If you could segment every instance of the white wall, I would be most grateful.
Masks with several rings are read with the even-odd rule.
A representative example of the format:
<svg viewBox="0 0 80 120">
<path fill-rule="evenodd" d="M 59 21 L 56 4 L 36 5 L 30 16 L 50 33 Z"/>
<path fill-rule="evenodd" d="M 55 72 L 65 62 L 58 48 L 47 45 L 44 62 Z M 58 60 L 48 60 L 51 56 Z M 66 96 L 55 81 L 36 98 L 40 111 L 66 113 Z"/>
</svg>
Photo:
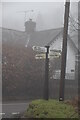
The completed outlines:
<svg viewBox="0 0 80 120">
<path fill-rule="evenodd" d="M 63 51 L 62 50 L 62 35 L 60 35 L 60 36 L 56 38 L 56 39 L 50 47 L 50 49 L 55 49 Z"/>
<path fill-rule="evenodd" d="M 74 70 L 75 72 L 75 51 L 70 41 L 68 39 L 67 48 L 67 60 L 66 69 L 66 73 L 72 73 L 71 70 Z"/>
<path fill-rule="evenodd" d="M 75 70 L 75 50 L 73 46 L 74 45 L 72 45 L 70 40 L 68 40 L 67 47 L 67 58 L 66 69 L 66 73 L 74 73 L 72 72 L 71 71 L 71 70 Z M 51 46 L 50 49 L 53 49 L 62 50 L 62 41 L 63 39 L 61 34 L 54 42 Z"/>
</svg>

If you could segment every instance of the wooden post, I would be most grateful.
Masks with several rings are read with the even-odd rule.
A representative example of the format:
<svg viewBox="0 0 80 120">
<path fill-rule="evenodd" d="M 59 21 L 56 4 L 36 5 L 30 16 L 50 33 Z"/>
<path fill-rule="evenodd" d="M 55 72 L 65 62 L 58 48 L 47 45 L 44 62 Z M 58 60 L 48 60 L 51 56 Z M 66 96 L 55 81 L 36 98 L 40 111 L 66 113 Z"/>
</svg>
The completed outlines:
<svg viewBox="0 0 80 120">
<path fill-rule="evenodd" d="M 65 11 L 64 22 L 64 26 L 63 37 L 63 41 L 62 54 L 61 68 L 61 73 L 60 86 L 59 97 L 59 101 L 64 101 L 64 94 L 65 80 L 66 66 L 66 62 L 67 48 L 67 43 L 68 29 L 68 23 L 69 15 L 70 1 L 68 0 L 68 3 L 66 0 L 65 7 Z"/>
<path fill-rule="evenodd" d="M 47 100 L 49 99 L 49 60 L 48 56 L 49 52 L 49 46 L 45 46 L 47 49 L 46 55 L 45 66 L 45 76 L 44 89 L 44 99 Z"/>
</svg>

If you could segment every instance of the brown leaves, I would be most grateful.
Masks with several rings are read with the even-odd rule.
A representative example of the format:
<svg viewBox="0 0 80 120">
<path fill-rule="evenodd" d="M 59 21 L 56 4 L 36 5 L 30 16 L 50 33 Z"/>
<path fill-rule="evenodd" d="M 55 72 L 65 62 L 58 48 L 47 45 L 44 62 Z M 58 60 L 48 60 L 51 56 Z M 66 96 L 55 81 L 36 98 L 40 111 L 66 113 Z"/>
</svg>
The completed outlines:
<svg viewBox="0 0 80 120">
<path fill-rule="evenodd" d="M 16 97 L 16 94 L 20 94 L 20 92 L 25 93 L 25 95 L 28 94 L 28 91 L 30 91 L 34 93 L 36 91 L 36 89 L 40 87 L 41 86 L 43 86 L 39 83 L 42 83 L 40 82 L 45 80 L 43 80 L 44 70 L 44 61 L 40 60 L 42 61 L 36 61 L 35 58 L 35 54 L 36 54 L 30 47 L 26 48 L 23 46 L 15 46 L 9 45 L 5 43 L 5 45 L 3 42 L 3 48 L 2 63 L 3 63 L 2 66 L 3 69 L 2 70 L 3 76 L 2 74 L 3 86 L 3 94 L 5 97 L 5 93 L 6 94 L 10 96 L 14 95 L 14 92 Z M 33 91 L 34 88 L 34 92 Z M 36 86 L 38 87 L 35 87 Z M 26 92 L 27 90 L 27 93 Z"/>
</svg>

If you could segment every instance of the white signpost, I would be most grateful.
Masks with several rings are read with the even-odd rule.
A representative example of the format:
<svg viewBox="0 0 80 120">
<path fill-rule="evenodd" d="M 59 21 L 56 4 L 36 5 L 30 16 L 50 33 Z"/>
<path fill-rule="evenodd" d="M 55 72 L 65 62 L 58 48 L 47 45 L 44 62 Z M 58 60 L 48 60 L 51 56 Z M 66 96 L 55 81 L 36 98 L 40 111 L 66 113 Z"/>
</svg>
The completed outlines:
<svg viewBox="0 0 80 120">
<path fill-rule="evenodd" d="M 50 52 L 61 52 L 61 50 L 54 49 L 50 49 L 49 53 Z"/>
<path fill-rule="evenodd" d="M 35 57 L 35 59 L 46 59 L 46 54 L 36 54 Z"/>
<path fill-rule="evenodd" d="M 61 51 L 59 50 L 50 50 L 49 57 L 49 58 L 53 59 L 54 58 L 59 58 L 61 55 Z"/>
<path fill-rule="evenodd" d="M 33 46 L 32 49 L 35 51 L 45 53 L 47 52 L 47 49 L 44 47 L 37 46 Z"/>
<path fill-rule="evenodd" d="M 49 54 L 49 59 L 60 58 L 61 55 L 53 55 Z"/>
<path fill-rule="evenodd" d="M 46 59 L 46 54 L 36 54 L 35 57 L 35 59 Z M 48 54 L 48 58 L 51 59 L 58 58 L 62 55 L 59 54 L 55 55 L 56 54 Z"/>
<path fill-rule="evenodd" d="M 47 49 L 44 47 L 37 46 L 33 46 L 32 48 L 35 52 L 36 51 L 40 53 L 35 55 L 35 59 L 46 59 L 46 55 Z M 48 58 L 50 59 L 59 58 L 61 55 L 61 50 L 50 49 L 52 50 L 49 51 Z"/>
<path fill-rule="evenodd" d="M 61 50 L 58 50 L 52 49 L 48 52 L 51 54 L 57 56 L 57 55 L 61 55 Z"/>
</svg>

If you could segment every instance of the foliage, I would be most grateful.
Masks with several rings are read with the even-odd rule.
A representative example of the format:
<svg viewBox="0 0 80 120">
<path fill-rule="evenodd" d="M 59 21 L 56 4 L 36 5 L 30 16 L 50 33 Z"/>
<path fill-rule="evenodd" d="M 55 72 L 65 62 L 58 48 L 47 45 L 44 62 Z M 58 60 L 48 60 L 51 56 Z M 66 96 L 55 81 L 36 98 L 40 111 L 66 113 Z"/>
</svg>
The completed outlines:
<svg viewBox="0 0 80 120">
<path fill-rule="evenodd" d="M 60 102 L 56 100 L 48 100 L 50 101 L 42 100 L 35 100 L 30 103 L 28 108 L 24 115 L 25 117 L 32 118 L 71 118 L 69 117 L 75 113 L 75 110 L 73 106 L 65 104 L 64 102 Z M 78 117 L 78 115 L 77 113 L 74 117 L 74 118 Z"/>
<path fill-rule="evenodd" d="M 36 96 L 38 96 L 38 97 L 42 95 L 42 90 L 43 90 L 42 88 L 44 80 L 44 60 L 35 60 L 35 56 L 36 52 L 33 51 L 32 48 L 28 47 L 29 48 L 25 48 L 25 46 L 21 46 L 15 45 L 14 47 L 11 43 L 11 45 L 5 43 L 5 45 L 3 42 L 2 53 L 3 51 L 2 58 L 2 77 L 3 85 L 2 83 L 3 95 L 3 100 L 6 99 L 24 99 L 30 97 L 28 98 L 32 97 L 32 98 Z M 41 92 L 36 92 L 39 91 Z"/>
<path fill-rule="evenodd" d="M 11 44 L 11 42 L 4 42 L 3 40 L 2 45 L 2 90 L 3 100 L 21 100 L 43 98 L 44 85 L 45 75 L 45 60 L 35 60 L 35 54 L 37 54 L 37 52 L 34 52 L 31 47 L 27 47 L 27 48 L 22 44 L 18 42 L 18 43 L 14 45 L 14 40 Z M 60 68 L 60 60 L 61 58 L 57 59 L 54 59 L 50 60 L 49 78 L 49 97 L 52 98 L 59 98 L 59 84 L 60 84 L 59 80 L 53 80 L 54 69 L 55 70 L 61 69 Z M 71 97 L 76 94 L 75 89 L 76 88 L 75 81 L 66 81 L 66 85 L 67 91 L 65 95 L 66 99 L 67 98 Z M 67 96 L 69 97 L 66 97 Z"/>
</svg>

